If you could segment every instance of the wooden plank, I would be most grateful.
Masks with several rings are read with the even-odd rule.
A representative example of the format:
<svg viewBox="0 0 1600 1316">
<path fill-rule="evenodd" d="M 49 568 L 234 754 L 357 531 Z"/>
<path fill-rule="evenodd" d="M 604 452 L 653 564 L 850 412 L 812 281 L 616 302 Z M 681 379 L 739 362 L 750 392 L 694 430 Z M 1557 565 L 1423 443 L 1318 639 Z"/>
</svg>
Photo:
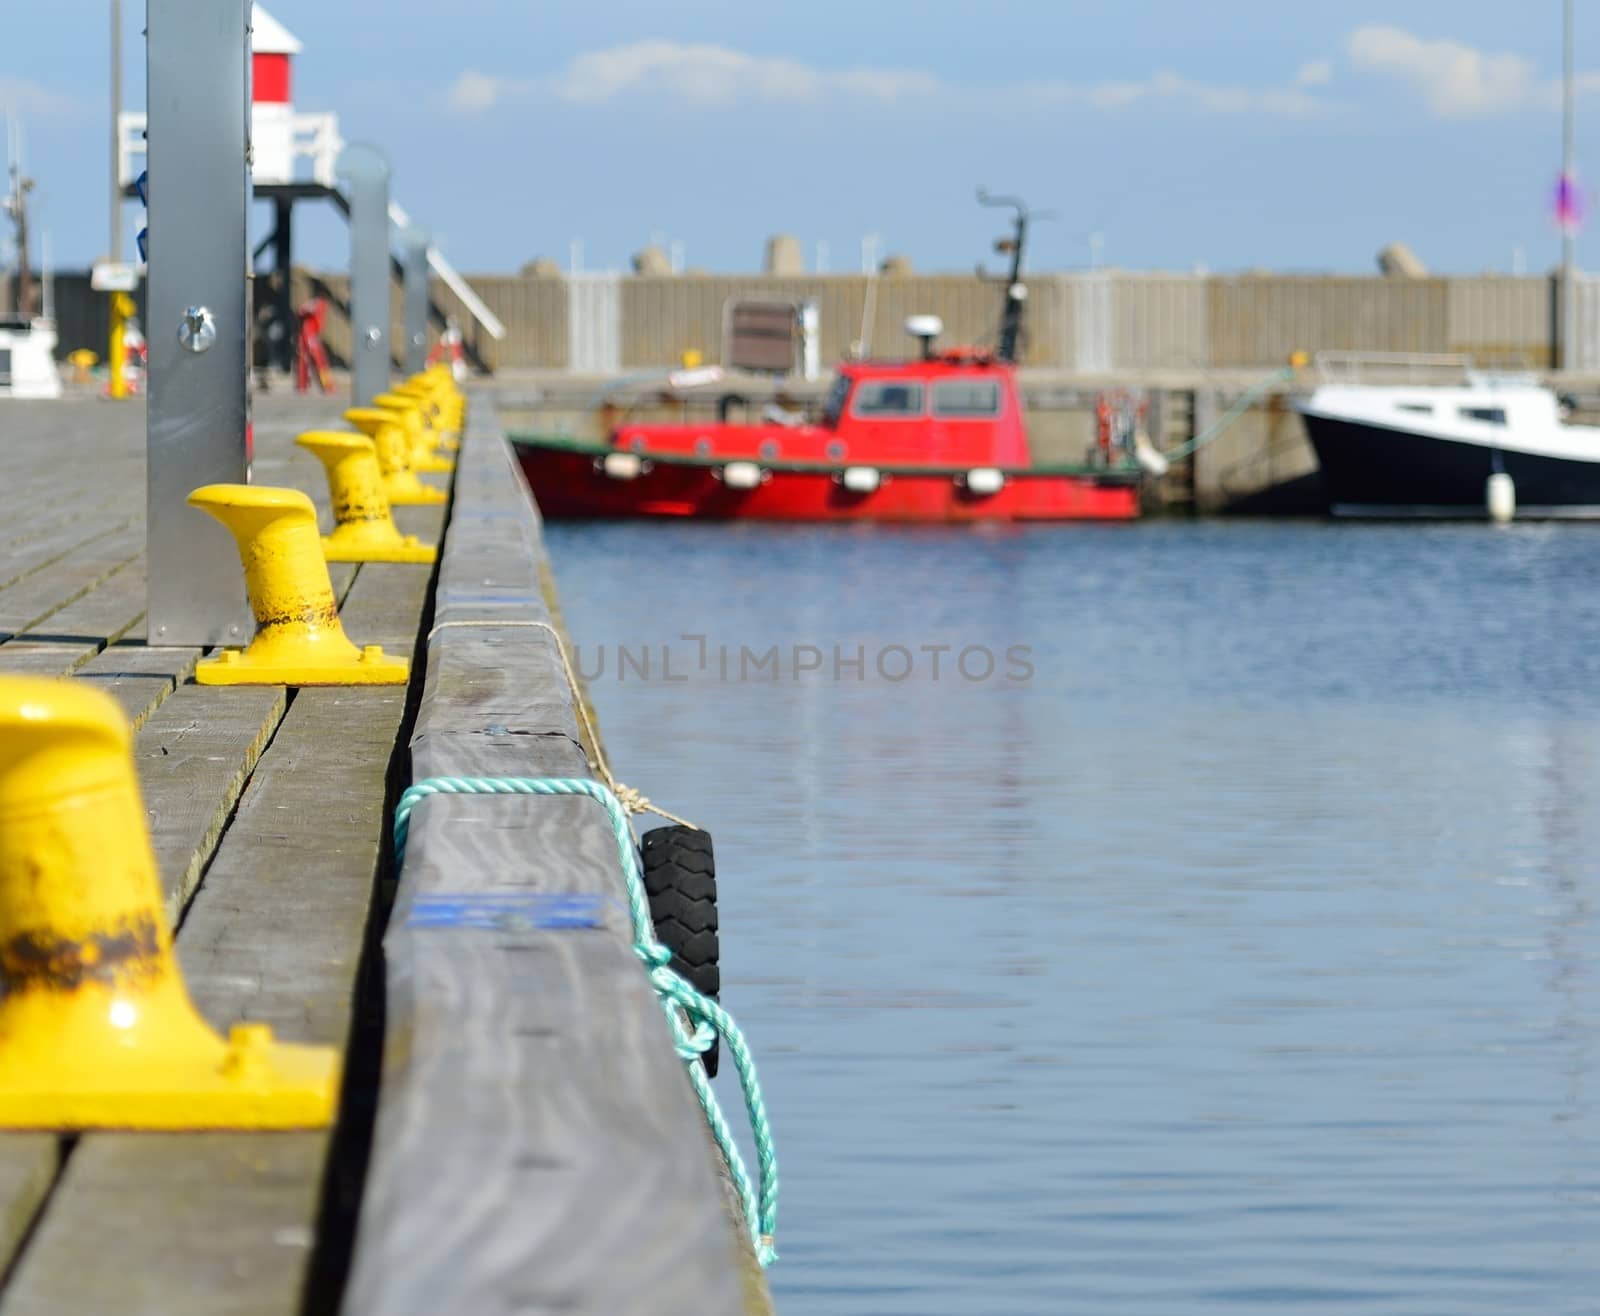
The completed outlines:
<svg viewBox="0 0 1600 1316">
<path fill-rule="evenodd" d="M 54 1135 L 12 1133 L 0 1140 L 0 1268 L 8 1266 L 24 1242 L 42 1203 L 54 1184 L 61 1161 L 60 1142 Z"/>
<path fill-rule="evenodd" d="M 416 811 L 396 911 L 384 944 L 389 986 L 388 1032 L 376 1139 L 345 1313 L 582 1311 L 735 1313 L 746 1310 L 735 1229 L 726 1216 L 701 1117 L 654 994 L 632 947 L 615 844 L 604 812 L 591 800 L 455 797 L 429 800 Z M 540 590 L 538 524 L 491 413 L 475 408 L 457 474 L 456 499 L 435 603 L 439 622 L 494 622 L 495 626 L 442 625 L 429 644 L 426 691 L 412 742 L 413 775 L 586 775 L 569 691 L 548 631 L 514 623 L 549 621 Z M 413 925 L 408 916 L 432 896 L 483 893 L 581 893 L 598 897 L 598 927 L 558 930 L 522 923 L 491 928 Z"/>
<path fill-rule="evenodd" d="M 82 651 L 78 646 L 62 644 L 14 642 L 0 645 L 0 672 L 51 677 L 63 677 L 69 675 L 82 657 Z"/>
<path fill-rule="evenodd" d="M 198 649 L 163 648 L 134 643 L 119 643 L 107 648 L 79 669 L 76 674 L 79 679 L 91 682 L 119 701 L 136 730 L 172 692 L 191 676 L 201 653 Z M 6 652 L 12 646 L 0 646 L 0 665 Z"/>
<path fill-rule="evenodd" d="M 124 637 L 144 618 L 146 607 L 146 560 L 141 552 L 126 565 L 96 584 L 74 601 L 23 633 L 28 639 L 78 643 L 85 649 L 85 661 L 100 649 Z"/>
<path fill-rule="evenodd" d="M 73 519 L 56 526 L 44 534 L 27 540 L 21 545 L 8 547 L 0 561 L 0 590 L 8 589 L 31 576 L 55 564 L 75 551 L 129 528 L 133 521 L 132 517 L 125 515 L 115 519 Z"/>
<path fill-rule="evenodd" d="M 286 708 L 286 693 L 282 687 L 212 688 L 186 684 L 169 697 L 135 736 L 134 757 L 144 783 L 151 842 L 156 852 L 168 925 L 176 926 L 252 770 L 278 727 Z"/>
<path fill-rule="evenodd" d="M 0 593 L 0 639 L 7 639 L 38 625 L 110 577 L 122 571 L 139 555 L 143 547 L 143 530 L 135 527 L 123 529 L 101 537 L 65 555 L 45 569 L 33 573 Z"/>
</svg>

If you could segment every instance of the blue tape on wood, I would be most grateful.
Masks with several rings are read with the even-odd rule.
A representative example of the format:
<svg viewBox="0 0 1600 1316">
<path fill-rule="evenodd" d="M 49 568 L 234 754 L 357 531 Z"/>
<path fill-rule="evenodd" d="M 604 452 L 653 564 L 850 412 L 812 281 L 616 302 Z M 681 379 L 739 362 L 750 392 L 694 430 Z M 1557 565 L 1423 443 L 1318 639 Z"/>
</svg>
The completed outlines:
<svg viewBox="0 0 1600 1316">
<path fill-rule="evenodd" d="M 605 899 L 593 894 L 503 892 L 466 894 L 456 893 L 418 896 L 412 906 L 405 926 L 416 929 L 447 928 L 494 930 L 560 930 L 602 927 Z"/>
</svg>

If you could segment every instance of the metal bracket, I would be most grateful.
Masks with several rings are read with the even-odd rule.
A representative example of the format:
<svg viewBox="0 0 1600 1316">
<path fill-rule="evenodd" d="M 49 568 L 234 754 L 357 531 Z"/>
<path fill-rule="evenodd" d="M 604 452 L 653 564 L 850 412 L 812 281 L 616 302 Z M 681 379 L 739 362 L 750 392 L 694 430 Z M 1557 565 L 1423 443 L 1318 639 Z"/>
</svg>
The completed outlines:
<svg viewBox="0 0 1600 1316">
<path fill-rule="evenodd" d="M 248 481 L 248 307 L 247 291 L 251 40 L 249 0 L 147 0 L 149 329 L 147 447 L 148 636 L 153 645 L 210 645 L 239 641 L 249 633 L 245 598 L 226 530 L 186 505 L 189 492 L 199 485 Z"/>
<path fill-rule="evenodd" d="M 340 154 L 336 167 L 338 174 L 347 179 L 349 187 L 351 250 L 352 406 L 369 407 L 374 397 L 389 390 L 390 381 L 390 325 L 389 164 L 381 151 L 367 144 L 350 144 Z"/>
</svg>

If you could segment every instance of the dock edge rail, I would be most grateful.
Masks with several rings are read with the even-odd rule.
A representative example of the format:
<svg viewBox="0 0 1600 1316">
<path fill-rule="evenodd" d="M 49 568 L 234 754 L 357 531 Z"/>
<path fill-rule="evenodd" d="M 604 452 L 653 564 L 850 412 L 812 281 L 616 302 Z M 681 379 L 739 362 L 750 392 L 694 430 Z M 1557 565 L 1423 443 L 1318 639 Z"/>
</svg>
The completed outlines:
<svg viewBox="0 0 1600 1316">
<path fill-rule="evenodd" d="M 417 805 L 384 949 L 388 996 L 384 1066 L 372 1159 L 344 1310 L 347 1314 L 544 1311 L 745 1313 L 744 1262 L 701 1114 L 632 941 L 615 841 L 604 809 L 590 798 L 436 797 Z M 540 579 L 544 556 L 539 515 L 488 400 L 480 395 L 468 414 L 427 646 L 425 687 L 411 742 L 412 776 L 590 776 Z M 596 914 L 588 927 L 539 914 L 549 895 L 591 896 Z"/>
</svg>

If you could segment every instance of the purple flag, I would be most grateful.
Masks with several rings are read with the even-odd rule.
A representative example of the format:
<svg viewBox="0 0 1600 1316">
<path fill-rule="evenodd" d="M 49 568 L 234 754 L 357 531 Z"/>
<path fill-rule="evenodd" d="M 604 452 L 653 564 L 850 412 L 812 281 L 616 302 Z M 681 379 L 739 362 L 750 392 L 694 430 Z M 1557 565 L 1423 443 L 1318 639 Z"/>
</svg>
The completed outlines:
<svg viewBox="0 0 1600 1316">
<path fill-rule="evenodd" d="M 1577 234 L 1586 216 L 1586 202 L 1574 175 L 1563 172 L 1558 178 L 1553 197 L 1553 213 L 1556 221 L 1563 231 L 1569 234 Z"/>
</svg>

